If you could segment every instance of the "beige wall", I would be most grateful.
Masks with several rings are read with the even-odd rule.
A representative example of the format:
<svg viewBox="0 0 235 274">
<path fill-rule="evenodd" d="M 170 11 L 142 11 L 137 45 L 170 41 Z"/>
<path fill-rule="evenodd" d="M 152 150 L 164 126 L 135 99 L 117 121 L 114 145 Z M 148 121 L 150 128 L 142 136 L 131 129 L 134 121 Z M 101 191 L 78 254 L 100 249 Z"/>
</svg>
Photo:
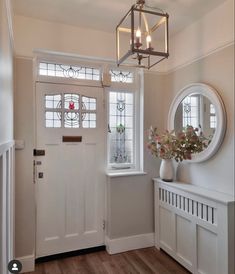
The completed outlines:
<svg viewBox="0 0 235 274">
<path fill-rule="evenodd" d="M 178 91 L 188 84 L 195 82 L 202 82 L 213 86 L 220 94 L 225 105 L 227 116 L 227 128 L 225 137 L 221 147 L 214 157 L 205 162 L 196 164 L 184 163 L 179 165 L 178 172 L 178 179 L 184 181 L 226 193 L 234 194 L 234 46 L 228 46 L 222 50 L 210 55 L 183 68 L 175 71 L 167 75 L 166 80 L 166 87 L 164 99 L 165 101 L 165 110 L 164 117 L 166 126 L 166 120 L 170 104 Z"/>
<path fill-rule="evenodd" d="M 115 32 L 109 33 L 76 27 L 57 23 L 39 20 L 21 16 L 14 16 L 15 44 L 15 53 L 19 56 L 27 56 L 32 57 L 34 49 L 39 49 L 63 52 L 81 55 L 115 59 Z"/>
<path fill-rule="evenodd" d="M 0 223 L 0 273 L 7 273 L 7 262 L 13 258 L 14 249 L 13 246 L 14 245 L 13 224 L 12 222 L 13 218 L 12 214 L 13 210 L 13 181 L 11 176 L 9 175 L 8 170 L 13 171 L 10 153 L 12 148 L 14 151 L 13 142 L 13 46 L 12 33 L 11 10 L 10 4 L 8 0 L 0 0 L 0 149 Z"/>
<path fill-rule="evenodd" d="M 34 88 L 33 79 L 33 63 L 32 59 L 15 58 L 15 92 L 14 96 L 15 106 L 14 121 L 15 127 L 14 136 L 16 140 L 23 140 L 25 143 L 25 148 L 22 150 L 16 150 L 16 207 L 16 257 L 20 257 L 33 254 L 35 246 L 35 200 L 34 195 L 33 172 L 34 125 L 34 97 L 33 86 Z"/>
<path fill-rule="evenodd" d="M 170 104 L 179 90 L 188 84 L 195 82 L 203 82 L 211 85 L 218 90 L 224 102 L 227 114 L 228 122 L 226 134 L 224 141 L 220 149 L 213 158 L 203 163 L 194 164 L 190 163 L 181 163 L 178 167 L 178 179 L 186 182 L 227 193 L 234 194 L 234 47 L 230 46 L 207 57 L 202 59 L 174 72 L 164 75 L 146 73 L 144 78 L 145 84 L 145 110 L 144 114 L 145 142 L 146 145 L 147 129 L 152 125 L 157 127 L 161 130 L 167 128 L 167 117 Z M 145 170 L 148 175 L 139 176 L 112 178 L 109 180 L 107 188 L 109 193 L 108 200 L 109 205 L 108 212 L 108 236 L 112 239 L 133 235 L 148 233 L 153 232 L 153 187 L 151 178 L 158 176 L 158 172 L 160 161 L 152 157 L 145 148 Z"/>
<path fill-rule="evenodd" d="M 227 0 L 217 7 L 195 22 L 189 25 L 184 29 L 181 32 L 177 33 L 172 37 L 170 37 L 170 56 L 166 65 L 167 71 L 178 68 L 183 65 L 190 64 L 192 60 L 196 60 L 214 51 L 219 50 L 228 45 L 234 43 L 234 0 Z"/>
<path fill-rule="evenodd" d="M 153 232 L 154 211 L 153 202 L 153 185 L 152 178 L 160 175 L 158 173 L 160 164 L 160 160 L 152 157 L 150 153 L 146 148 L 147 136 L 148 130 L 151 125 L 156 125 L 161 131 L 163 128 L 163 106 L 161 99 L 164 95 L 164 91 L 163 89 L 165 78 L 165 76 L 148 73 L 144 75 L 144 135 L 145 139 L 144 146 L 144 171 L 148 174 L 139 176 L 133 176 L 110 178 L 107 183 L 108 203 L 108 217 L 107 221 L 108 229 L 108 237 L 112 239 L 134 235 L 144 234 Z"/>
<path fill-rule="evenodd" d="M 33 168 L 32 170 L 33 159 L 32 154 L 34 146 L 34 96 L 33 73 L 33 58 L 21 58 L 15 58 L 15 122 L 15 139 L 25 141 L 25 149 L 16 151 L 16 245 L 16 257 L 22 257 L 32 255 L 35 248 L 35 197 L 33 179 Z M 108 236 L 111 238 L 148 233 L 153 232 L 153 187 L 152 178 L 158 176 L 160 161 L 154 158 L 144 147 L 145 163 L 144 169 L 148 175 L 113 178 L 108 182 L 109 212 L 108 221 Z M 163 106 L 162 101 L 158 99 L 163 97 L 164 76 L 149 73 L 144 75 L 144 86 L 145 90 L 144 103 L 144 116 L 145 144 L 147 136 L 147 129 L 152 125 L 157 125 L 161 130 L 163 127 Z"/>
<path fill-rule="evenodd" d="M 145 138 L 147 134 L 146 130 L 151 125 L 156 126 L 160 129 L 164 129 L 170 102 L 179 89 L 189 83 L 197 81 L 209 83 L 215 87 L 220 92 L 225 104 L 228 116 L 228 130 L 220 151 L 210 160 L 202 164 L 181 164 L 179 178 L 189 182 L 229 193 L 233 191 L 233 150 L 234 146 L 233 123 L 234 112 L 233 105 L 234 88 L 233 79 L 233 54 L 232 47 L 228 47 L 209 56 L 168 74 L 160 74 L 146 73 L 144 78 L 145 84 L 145 116 L 144 120 Z M 26 141 L 25 150 L 17 151 L 16 160 L 17 207 L 16 232 L 17 237 L 16 248 L 18 257 L 31 255 L 35 247 L 35 211 L 34 186 L 32 180 L 33 121 L 33 92 L 32 59 L 16 58 L 16 93 L 15 120 L 16 126 L 15 137 Z M 126 236 L 148 233 L 153 231 L 153 186 L 151 178 L 158 175 L 160 161 L 154 158 L 145 150 L 145 170 L 148 175 L 113 178 L 108 182 L 108 199 L 109 203 L 108 222 L 108 235 L 111 239 Z M 75 27 L 28 18 L 20 16 L 15 16 L 15 30 L 16 56 L 32 56 L 34 49 L 38 48 L 69 53 L 115 59 L 115 38 L 114 34 L 82 29 Z M 227 20 L 222 28 L 217 29 L 216 39 L 203 40 L 203 44 L 194 47 L 194 40 L 202 42 L 202 36 L 211 35 L 212 30 L 201 26 L 200 19 L 194 27 L 176 35 L 173 39 L 171 45 L 171 54 L 168 65 L 163 67 L 170 70 L 210 52 L 220 48 L 222 44 L 219 38 L 227 40 L 222 42 L 226 44 L 231 42 L 231 31 L 225 32 L 227 23 L 234 19 L 231 10 L 232 0 L 227 0 L 225 6 L 217 7 L 223 10 L 223 16 L 217 18 L 218 10 L 210 15 L 208 20 L 204 18 L 203 23 L 211 26 L 211 22 Z M 209 44 L 208 48 L 204 46 L 207 40 Z M 95 46 L 98 40 L 100 46 Z M 186 46 L 188 50 L 183 50 Z"/>
<path fill-rule="evenodd" d="M 15 41 L 15 51 L 17 55 L 24 56 L 32 56 L 35 49 L 40 49 L 70 53 L 105 58 L 110 58 L 115 60 L 116 56 L 115 51 L 115 30 L 111 33 L 61 24 L 59 23 L 40 20 L 18 15 L 14 17 Z M 198 20 L 188 26 L 183 30 L 170 37 L 169 41 L 170 45 L 170 57 L 151 69 L 153 70 L 165 72 L 179 67 L 219 49 L 230 44 L 234 41 L 234 0 L 226 0 L 220 5 Z M 173 15 L 170 14 L 170 24 Z"/>
<path fill-rule="evenodd" d="M 0 144 L 13 140 L 13 46 L 11 40 L 10 26 L 11 24 L 9 16 L 7 9 L 7 0 L 1 0 L 0 3 Z"/>
</svg>

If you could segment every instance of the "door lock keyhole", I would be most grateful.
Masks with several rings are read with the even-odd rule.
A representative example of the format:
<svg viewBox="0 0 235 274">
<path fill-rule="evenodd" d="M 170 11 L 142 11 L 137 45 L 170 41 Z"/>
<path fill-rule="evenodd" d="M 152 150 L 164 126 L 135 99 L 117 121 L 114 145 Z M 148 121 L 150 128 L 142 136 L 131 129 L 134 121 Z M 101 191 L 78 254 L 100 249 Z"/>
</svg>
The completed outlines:
<svg viewBox="0 0 235 274">
<path fill-rule="evenodd" d="M 44 174 L 42 173 L 44 172 L 39 172 L 38 174 L 38 178 L 41 179 L 42 179 Z"/>
</svg>

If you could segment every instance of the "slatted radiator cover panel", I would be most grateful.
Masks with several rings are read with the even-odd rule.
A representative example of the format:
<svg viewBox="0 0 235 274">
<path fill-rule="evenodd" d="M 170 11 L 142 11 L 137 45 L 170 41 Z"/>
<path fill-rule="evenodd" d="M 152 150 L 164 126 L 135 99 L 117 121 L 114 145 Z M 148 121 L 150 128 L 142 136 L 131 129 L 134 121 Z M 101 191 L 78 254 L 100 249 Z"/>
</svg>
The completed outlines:
<svg viewBox="0 0 235 274">
<path fill-rule="evenodd" d="M 234 223 L 228 222 L 229 218 L 234 218 L 234 197 L 232 196 L 208 190 L 187 184 L 177 183 L 166 183 L 159 179 L 154 179 L 155 183 L 155 218 L 156 240 L 156 247 L 164 250 L 177 260 L 189 270 L 193 273 L 202 274 L 234 274 L 234 260 L 229 259 L 234 251 L 231 247 L 229 250 L 229 242 L 234 239 L 232 233 L 228 232 L 234 230 Z"/>
<path fill-rule="evenodd" d="M 14 142 L 11 142 L 0 145 L 0 246 L 1 251 L 0 254 L 0 273 L 8 273 L 7 266 L 9 261 L 13 259 L 14 253 L 13 249 L 14 245 L 13 238 L 14 240 L 14 232 L 13 228 L 14 224 L 13 218 L 14 214 Z"/>
<path fill-rule="evenodd" d="M 203 203 L 195 199 L 191 199 L 186 196 L 181 194 L 181 195 L 165 189 L 160 187 L 159 190 L 159 201 L 162 201 L 161 202 L 169 205 L 183 211 L 187 214 L 189 214 L 195 217 L 205 221 L 209 223 L 210 224 L 216 225 L 217 219 L 217 214 L 215 205 L 211 206 L 211 204 L 208 204 L 208 201 Z"/>
</svg>

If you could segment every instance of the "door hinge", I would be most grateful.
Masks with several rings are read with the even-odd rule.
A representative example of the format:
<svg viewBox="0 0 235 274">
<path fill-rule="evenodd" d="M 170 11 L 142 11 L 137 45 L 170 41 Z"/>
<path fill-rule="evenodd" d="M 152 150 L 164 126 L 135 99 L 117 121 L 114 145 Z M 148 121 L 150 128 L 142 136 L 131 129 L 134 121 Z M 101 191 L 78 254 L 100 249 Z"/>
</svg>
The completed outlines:
<svg viewBox="0 0 235 274">
<path fill-rule="evenodd" d="M 103 224 L 102 227 L 104 231 L 106 227 L 106 223 L 104 219 L 103 221 Z"/>
</svg>

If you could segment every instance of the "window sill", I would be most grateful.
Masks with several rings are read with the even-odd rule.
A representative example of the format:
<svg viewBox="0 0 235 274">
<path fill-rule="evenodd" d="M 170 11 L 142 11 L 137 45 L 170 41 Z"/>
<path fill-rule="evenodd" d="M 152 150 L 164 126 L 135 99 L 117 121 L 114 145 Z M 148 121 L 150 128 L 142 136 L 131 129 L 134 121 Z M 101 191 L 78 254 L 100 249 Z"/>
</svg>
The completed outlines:
<svg viewBox="0 0 235 274">
<path fill-rule="evenodd" d="M 141 171 L 121 171 L 117 172 L 107 171 L 106 174 L 107 176 L 112 178 L 115 177 L 121 177 L 134 176 L 145 175 L 148 173 Z"/>
</svg>

